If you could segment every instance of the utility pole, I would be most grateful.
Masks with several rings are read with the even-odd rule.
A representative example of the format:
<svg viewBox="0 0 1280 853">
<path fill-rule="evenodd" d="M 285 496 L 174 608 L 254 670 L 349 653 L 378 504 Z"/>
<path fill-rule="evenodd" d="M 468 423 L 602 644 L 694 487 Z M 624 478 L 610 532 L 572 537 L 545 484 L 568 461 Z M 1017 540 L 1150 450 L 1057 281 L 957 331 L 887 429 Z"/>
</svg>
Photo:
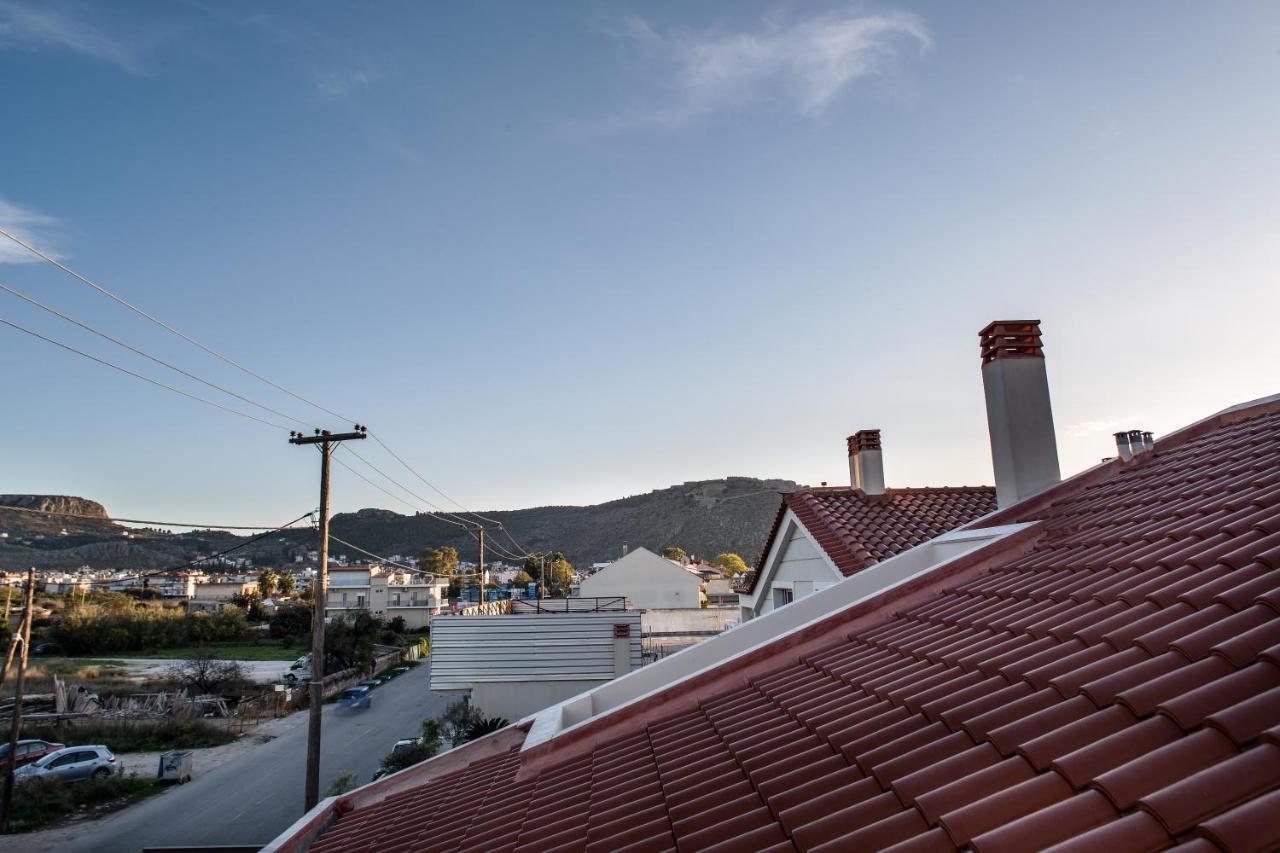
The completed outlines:
<svg viewBox="0 0 1280 853">
<path fill-rule="evenodd" d="M 483 605 L 485 596 L 485 584 L 486 580 L 484 566 L 484 542 L 485 528 L 481 525 L 478 529 L 479 536 L 478 537 L 479 548 L 478 553 L 478 578 L 477 582 L 479 587 L 478 596 L 478 603 Z"/>
<path fill-rule="evenodd" d="M 9 747 L 5 765 L 5 771 L 2 800 L 0 798 L 0 831 L 7 832 L 9 827 L 9 816 L 12 800 L 18 740 L 20 736 L 26 670 L 34 601 L 35 570 L 32 566 L 28 571 L 23 622 L 21 628 L 21 651 L 15 687 L 15 699 L 9 741 Z"/>
<path fill-rule="evenodd" d="M 337 434 L 317 429 L 314 436 L 305 436 L 299 432 L 291 432 L 290 444 L 300 445 L 319 444 L 322 453 L 319 532 L 320 540 L 319 561 L 313 585 L 313 607 L 312 644 L 308 701 L 309 710 L 308 741 L 305 788 L 305 810 L 310 811 L 319 801 L 321 730 L 323 699 L 325 612 L 327 601 L 327 577 L 329 509 L 329 473 L 332 452 L 341 441 L 366 439 L 367 428 L 357 424 L 354 432 Z"/>
<path fill-rule="evenodd" d="M 541 612 L 541 601 L 543 597 L 543 591 L 546 580 L 546 556 L 540 554 L 540 573 L 538 583 L 536 587 L 538 604 L 538 612 Z"/>
</svg>

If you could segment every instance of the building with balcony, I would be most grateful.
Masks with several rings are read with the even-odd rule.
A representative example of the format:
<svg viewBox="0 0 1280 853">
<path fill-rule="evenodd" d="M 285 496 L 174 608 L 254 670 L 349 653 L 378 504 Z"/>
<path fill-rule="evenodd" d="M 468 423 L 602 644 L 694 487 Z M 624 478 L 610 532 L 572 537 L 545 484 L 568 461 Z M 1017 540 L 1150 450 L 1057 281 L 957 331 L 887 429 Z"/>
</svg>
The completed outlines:
<svg viewBox="0 0 1280 853">
<path fill-rule="evenodd" d="M 366 610 L 376 617 L 387 620 L 402 617 L 407 628 L 415 629 L 427 626 L 431 615 L 439 612 L 446 599 L 448 580 L 410 572 L 386 571 L 377 565 L 330 568 L 326 605 L 326 615 L 333 616 Z"/>
</svg>

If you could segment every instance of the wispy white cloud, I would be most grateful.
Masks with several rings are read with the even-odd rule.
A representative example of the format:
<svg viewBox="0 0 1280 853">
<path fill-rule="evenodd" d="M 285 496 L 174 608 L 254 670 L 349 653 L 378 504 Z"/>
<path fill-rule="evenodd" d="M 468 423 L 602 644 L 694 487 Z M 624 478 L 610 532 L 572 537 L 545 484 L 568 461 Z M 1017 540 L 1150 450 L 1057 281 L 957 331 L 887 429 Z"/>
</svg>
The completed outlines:
<svg viewBox="0 0 1280 853">
<path fill-rule="evenodd" d="M 926 51 L 933 43 L 922 17 L 902 12 L 868 13 L 851 9 L 794 20 L 767 17 L 751 29 L 742 31 L 661 29 L 638 17 L 628 19 L 610 33 L 636 53 L 646 80 L 655 80 L 664 89 L 664 97 L 639 108 L 576 124 L 581 129 L 617 131 L 646 126 L 677 127 L 701 116 L 763 102 L 776 104 L 810 118 L 821 115 L 855 80 L 884 72 L 893 65 L 903 47 Z"/>
<path fill-rule="evenodd" d="M 0 227 L 17 237 L 33 245 L 54 257 L 60 257 L 50 246 L 51 232 L 56 230 L 59 223 L 54 217 L 23 207 L 0 198 Z M 40 261 L 37 257 L 12 241 L 0 234 L 0 264 L 19 264 Z"/>
<path fill-rule="evenodd" d="M 142 74 L 142 68 L 133 48 L 107 35 L 78 17 L 47 5 L 35 6 L 8 0 L 0 0 L 0 48 L 19 48 L 31 50 L 51 49 L 70 51 L 113 65 L 130 73 Z"/>
<path fill-rule="evenodd" d="M 314 72 L 315 84 L 317 94 L 323 99 L 332 100 L 345 100 L 358 90 L 367 87 L 377 79 L 377 73 L 364 70 L 327 70 Z"/>
<path fill-rule="evenodd" d="M 1064 430 L 1065 436 L 1071 438 L 1085 437 L 1100 434 L 1108 434 L 1134 428 L 1138 422 L 1138 417 L 1131 415 L 1114 419 L 1106 420 L 1089 420 L 1076 422 L 1066 426 Z"/>
</svg>

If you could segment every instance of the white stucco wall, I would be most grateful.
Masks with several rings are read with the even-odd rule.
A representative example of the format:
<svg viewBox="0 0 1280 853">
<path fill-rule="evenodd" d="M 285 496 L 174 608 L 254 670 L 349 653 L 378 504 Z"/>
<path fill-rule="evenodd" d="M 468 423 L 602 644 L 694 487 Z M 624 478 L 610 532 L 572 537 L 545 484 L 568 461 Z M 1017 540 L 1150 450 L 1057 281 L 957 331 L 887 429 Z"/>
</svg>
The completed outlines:
<svg viewBox="0 0 1280 853">
<path fill-rule="evenodd" d="M 779 534 L 765 562 L 763 571 L 751 594 L 740 596 L 743 619 L 772 611 L 775 607 L 776 590 L 782 589 L 790 592 L 792 601 L 798 600 L 839 582 L 843 577 L 792 513 L 788 511 L 779 530 Z"/>
<path fill-rule="evenodd" d="M 636 609 L 700 608 L 700 578 L 645 548 L 637 548 L 608 567 L 581 582 L 579 597 L 602 597 L 625 596 Z"/>
</svg>

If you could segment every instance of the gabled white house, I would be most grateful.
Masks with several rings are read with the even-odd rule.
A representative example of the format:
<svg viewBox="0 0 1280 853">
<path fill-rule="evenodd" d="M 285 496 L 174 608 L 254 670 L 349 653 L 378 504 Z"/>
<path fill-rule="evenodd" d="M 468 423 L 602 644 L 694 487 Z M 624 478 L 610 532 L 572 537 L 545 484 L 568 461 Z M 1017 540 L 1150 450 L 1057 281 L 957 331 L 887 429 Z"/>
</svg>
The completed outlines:
<svg viewBox="0 0 1280 853">
<path fill-rule="evenodd" d="M 885 489 L 879 430 L 862 430 L 847 439 L 852 486 L 808 488 L 785 494 L 755 571 L 748 574 L 738 592 L 742 621 L 748 620 L 833 585 L 855 573 L 997 509 L 994 487 L 961 487 Z"/>
<path fill-rule="evenodd" d="M 622 558 L 581 582 L 579 596 L 584 597 L 605 597 L 620 596 L 628 598 L 633 608 L 643 609 L 697 608 L 701 606 L 701 579 L 670 561 L 642 547 L 637 547 Z"/>
</svg>

